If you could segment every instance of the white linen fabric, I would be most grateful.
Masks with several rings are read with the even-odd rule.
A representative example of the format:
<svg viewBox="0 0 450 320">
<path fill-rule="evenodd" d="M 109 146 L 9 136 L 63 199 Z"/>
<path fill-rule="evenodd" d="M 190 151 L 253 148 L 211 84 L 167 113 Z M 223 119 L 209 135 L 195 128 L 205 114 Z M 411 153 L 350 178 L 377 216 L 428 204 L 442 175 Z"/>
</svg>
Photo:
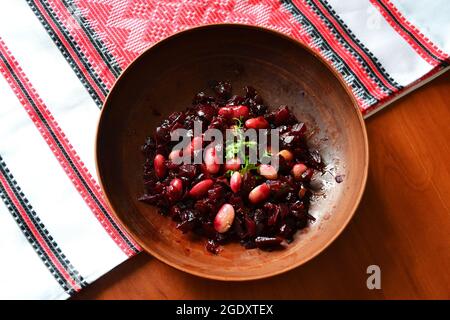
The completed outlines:
<svg viewBox="0 0 450 320">
<path fill-rule="evenodd" d="M 407 86 L 413 81 L 419 78 L 431 70 L 433 67 L 421 58 L 401 36 L 396 32 L 376 9 L 372 7 L 369 0 L 348 0 L 344 1 L 336 0 L 330 0 L 329 2 L 333 7 L 341 18 L 353 32 L 377 58 L 392 78 L 398 83 L 403 86 Z M 367 17 L 363 20 L 361 17 Z"/>
</svg>

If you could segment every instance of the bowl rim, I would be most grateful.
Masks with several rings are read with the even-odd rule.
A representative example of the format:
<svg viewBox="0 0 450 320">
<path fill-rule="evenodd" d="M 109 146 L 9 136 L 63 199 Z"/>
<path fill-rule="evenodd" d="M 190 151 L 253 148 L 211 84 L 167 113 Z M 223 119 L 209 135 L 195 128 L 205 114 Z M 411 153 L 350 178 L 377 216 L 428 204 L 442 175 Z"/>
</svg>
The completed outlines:
<svg viewBox="0 0 450 320">
<path fill-rule="evenodd" d="M 203 278 L 215 280 L 235 282 L 257 280 L 272 277 L 292 270 L 312 260 L 328 248 L 342 233 L 353 217 L 361 201 L 367 183 L 369 162 L 369 148 L 367 132 L 365 122 L 357 102 L 350 89 L 337 71 L 330 66 L 328 62 L 315 51 L 298 40 L 281 32 L 266 27 L 237 23 L 216 23 L 212 24 L 207 24 L 194 27 L 176 32 L 154 43 L 143 51 L 126 67 L 115 81 L 103 103 L 97 123 L 94 146 L 95 162 L 95 166 L 100 186 L 104 195 L 105 200 L 115 218 L 132 238 L 136 242 L 140 245 L 145 252 L 156 258 L 166 264 L 178 270 Z M 364 156 L 363 179 L 360 189 L 349 213 L 337 232 L 331 237 L 314 253 L 284 268 L 280 269 L 260 275 L 241 277 L 233 277 L 218 275 L 213 275 L 190 269 L 177 264 L 156 253 L 150 248 L 140 241 L 138 236 L 129 228 L 119 216 L 109 199 L 99 170 L 99 132 L 107 107 L 111 94 L 120 81 L 139 60 L 143 58 L 147 52 L 159 46 L 166 41 L 182 36 L 188 33 L 197 32 L 205 29 L 224 28 L 245 28 L 272 34 L 272 35 L 283 38 L 293 44 L 301 47 L 312 55 L 333 74 L 336 79 L 340 83 L 352 102 L 353 107 L 356 112 L 359 122 L 363 137 L 364 151 Z"/>
</svg>

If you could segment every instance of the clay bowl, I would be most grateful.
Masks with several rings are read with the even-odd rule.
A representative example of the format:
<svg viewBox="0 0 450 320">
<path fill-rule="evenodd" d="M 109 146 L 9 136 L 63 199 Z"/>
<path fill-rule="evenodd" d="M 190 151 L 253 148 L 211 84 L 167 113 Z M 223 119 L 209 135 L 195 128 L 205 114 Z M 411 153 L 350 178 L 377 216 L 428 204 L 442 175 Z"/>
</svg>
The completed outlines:
<svg viewBox="0 0 450 320">
<path fill-rule="evenodd" d="M 343 84 L 321 59 L 296 41 L 281 34 L 261 28 L 239 25 L 212 25 L 193 29 L 176 34 L 158 43 L 144 52 L 125 70 L 114 86 L 105 103 L 99 123 L 96 145 L 96 158 L 99 178 L 106 197 L 114 213 L 127 230 L 146 251 L 167 264 L 189 273 L 208 278 L 223 280 L 246 280 L 262 278 L 281 273 L 301 265 L 323 251 L 343 230 L 356 210 L 365 186 L 368 168 L 368 147 L 365 125 L 355 102 Z M 140 147 L 162 118 L 177 110 L 182 110 L 190 105 L 194 94 L 207 87 L 210 80 L 230 80 L 236 92 L 246 84 L 254 86 L 269 105 L 277 106 L 283 104 L 290 105 L 298 117 L 316 129 L 312 144 L 320 143 L 320 151 L 331 172 L 317 178 L 323 183 L 324 196 L 319 197 L 313 202 L 312 213 L 318 220 L 305 230 L 298 232 L 295 241 L 282 251 L 266 252 L 258 249 L 246 250 L 238 244 L 228 244 L 220 254 L 215 256 L 207 252 L 204 247 L 205 241 L 179 231 L 171 219 L 160 215 L 155 208 L 136 200 L 143 192 L 142 172 L 143 158 Z M 337 183 L 332 175 L 340 175 L 345 178 L 342 183 Z"/>
</svg>

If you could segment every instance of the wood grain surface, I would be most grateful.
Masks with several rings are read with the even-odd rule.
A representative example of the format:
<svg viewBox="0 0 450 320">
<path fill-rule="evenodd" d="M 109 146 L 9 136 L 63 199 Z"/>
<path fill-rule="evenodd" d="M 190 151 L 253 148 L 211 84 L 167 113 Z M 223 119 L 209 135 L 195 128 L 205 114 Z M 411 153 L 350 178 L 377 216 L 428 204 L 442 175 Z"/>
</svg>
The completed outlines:
<svg viewBox="0 0 450 320">
<path fill-rule="evenodd" d="M 432 82 L 403 98 L 366 120 L 369 138 L 370 160 L 368 183 L 362 202 L 353 219 L 341 236 L 323 253 L 308 263 L 287 273 L 263 280 L 238 283 L 231 283 L 202 279 L 174 269 L 143 253 L 119 266 L 76 295 L 74 299 L 310 299 L 450 299 L 450 74 L 446 73 Z M 366 286 L 366 268 L 370 265 L 378 265 L 381 269 L 381 290 L 368 290 Z"/>
</svg>

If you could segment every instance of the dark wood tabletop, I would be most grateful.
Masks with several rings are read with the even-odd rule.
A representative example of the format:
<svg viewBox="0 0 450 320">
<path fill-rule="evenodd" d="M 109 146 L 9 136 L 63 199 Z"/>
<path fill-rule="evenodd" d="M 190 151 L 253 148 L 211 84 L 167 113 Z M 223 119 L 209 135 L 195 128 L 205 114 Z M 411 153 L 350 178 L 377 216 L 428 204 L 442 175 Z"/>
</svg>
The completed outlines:
<svg viewBox="0 0 450 320">
<path fill-rule="evenodd" d="M 119 266 L 76 295 L 74 299 L 351 299 L 450 299 L 450 73 L 446 73 L 428 84 L 396 102 L 366 120 L 369 141 L 370 163 L 367 187 L 362 201 L 353 219 L 338 239 L 321 254 L 306 264 L 287 273 L 263 280 L 235 283 L 207 280 L 181 272 L 144 253 L 140 254 Z M 367 269 L 371 265 L 379 265 L 381 273 L 381 289 L 369 290 L 366 285 Z"/>
</svg>

